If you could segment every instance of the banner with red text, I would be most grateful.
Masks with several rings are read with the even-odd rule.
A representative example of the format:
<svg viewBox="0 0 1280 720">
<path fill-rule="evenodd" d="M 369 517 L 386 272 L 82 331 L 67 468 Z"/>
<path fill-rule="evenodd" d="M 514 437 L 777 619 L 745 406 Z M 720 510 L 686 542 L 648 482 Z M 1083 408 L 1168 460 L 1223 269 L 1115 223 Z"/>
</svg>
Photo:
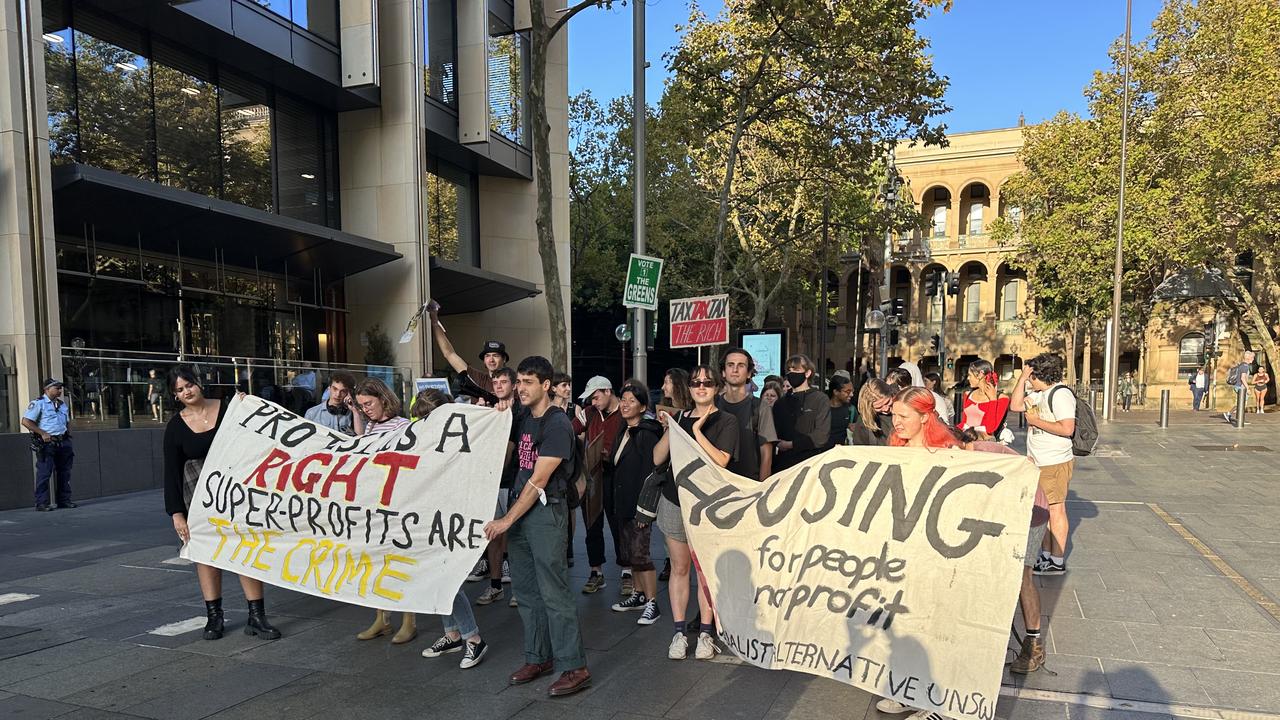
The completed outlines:
<svg viewBox="0 0 1280 720">
<path fill-rule="evenodd" d="M 670 339 L 669 348 L 678 348 L 725 344 L 729 343 L 729 295 L 710 296 L 669 300 Z"/>
<path fill-rule="evenodd" d="M 395 432 L 351 437 L 311 422 L 256 396 L 232 399 L 205 462 L 187 516 L 191 537 L 181 556 L 292 590 L 374 608 L 434 614 L 449 614 L 457 590 L 486 547 L 482 526 L 494 517 L 500 475 L 509 435 L 511 412 L 460 404 L 446 405 Z"/>
<path fill-rule="evenodd" d="M 670 426 L 672 463 L 688 537 L 717 611 L 722 641 L 745 661 L 762 668 L 795 670 L 838 680 L 914 707 L 965 720 L 993 720 L 1012 618 L 1020 587 L 1032 506 L 1039 477 L 1035 467 L 1024 457 L 970 451 L 840 446 L 759 483 L 717 467 L 674 422 Z"/>
</svg>

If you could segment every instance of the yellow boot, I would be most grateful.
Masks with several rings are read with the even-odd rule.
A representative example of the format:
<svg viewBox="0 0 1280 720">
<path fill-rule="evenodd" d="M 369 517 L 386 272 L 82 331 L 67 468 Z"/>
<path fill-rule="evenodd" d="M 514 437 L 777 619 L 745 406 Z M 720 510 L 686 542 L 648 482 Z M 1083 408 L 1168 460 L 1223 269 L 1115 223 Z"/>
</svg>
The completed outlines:
<svg viewBox="0 0 1280 720">
<path fill-rule="evenodd" d="M 402 623 L 400 628 L 392 638 L 392 644 L 402 644 L 407 643 L 415 639 L 417 635 L 415 613 L 402 613 Z"/>
<path fill-rule="evenodd" d="M 388 612 L 379 610 L 374 621 L 369 628 L 361 632 L 356 636 L 358 640 L 370 640 L 381 636 L 390 633 L 391 629 Z"/>
</svg>

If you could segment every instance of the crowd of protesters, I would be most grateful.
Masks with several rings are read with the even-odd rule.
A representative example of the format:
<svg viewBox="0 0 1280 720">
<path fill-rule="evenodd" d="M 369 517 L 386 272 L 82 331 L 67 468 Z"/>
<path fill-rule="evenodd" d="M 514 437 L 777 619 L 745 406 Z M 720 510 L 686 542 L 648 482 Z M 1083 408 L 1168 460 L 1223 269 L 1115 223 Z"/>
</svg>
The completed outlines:
<svg viewBox="0 0 1280 720">
<path fill-rule="evenodd" d="M 1038 468 L 1040 483 L 1021 592 L 1025 637 L 1011 671 L 1033 673 L 1044 664 L 1039 600 L 1032 574 L 1063 574 L 1069 533 L 1065 502 L 1073 468 L 1074 394 L 1062 384 L 1063 359 L 1047 353 L 1028 360 L 1007 393 L 989 361 L 972 362 L 955 408 L 941 393 L 941 378 L 907 362 L 879 377 L 865 363 L 855 378 L 839 372 L 822 383 L 810 358 L 796 354 L 786 359 L 784 375 L 758 378 L 754 358 L 742 347 L 727 350 L 718 364 L 668 369 L 656 394 L 637 379 L 590 378 L 574 398 L 572 378 L 538 355 L 526 358 L 513 369 L 504 343 L 486 341 L 474 367 L 456 352 L 435 312 L 430 317 L 436 345 L 459 378 L 455 399 L 435 388 L 420 392 L 406 412 L 396 394 L 381 380 L 334 372 L 320 403 L 304 412 L 307 419 L 353 436 L 393 431 L 449 402 L 470 402 L 513 412 L 511 435 L 492 520 L 484 528 L 488 549 L 466 580 L 489 583 L 473 602 L 481 607 L 506 599 L 524 623 L 524 664 L 508 677 L 511 684 L 529 683 L 554 672 L 560 675 L 546 688 L 550 696 L 570 695 L 591 683 L 570 576 L 575 522 L 584 524 L 588 570 L 581 594 L 601 593 L 615 580 L 606 562 L 612 550 L 620 598 L 610 606 L 647 627 L 669 614 L 668 658 L 708 660 L 721 653 L 710 595 L 702 590 L 697 559 L 686 534 L 676 484 L 670 472 L 669 426 L 677 423 L 716 464 L 744 478 L 762 481 L 838 445 L 856 445 L 1012 453 L 1008 416 L 1013 411 L 1026 417 L 1028 459 Z M 185 518 L 200 467 L 227 408 L 223 401 L 205 396 L 198 374 L 182 366 L 171 372 L 166 389 L 184 408 L 169 420 L 165 438 L 165 504 L 180 540 L 190 538 Z M 442 618 L 442 633 L 421 652 L 428 659 L 461 652 L 460 668 L 476 667 L 488 654 L 468 595 L 459 587 L 450 615 Z M 196 571 L 209 618 L 203 636 L 211 641 L 224 635 L 220 570 L 199 564 Z M 354 637 L 365 642 L 389 635 L 391 644 L 407 644 L 418 637 L 417 617 L 406 612 L 397 628 L 386 611 L 376 611 L 372 624 Z M 240 577 L 249 612 L 245 632 L 273 639 L 281 635 L 266 619 L 262 582 Z M 582 516 L 570 508 L 570 466 L 582 463 L 589 489 L 579 489 Z M 886 699 L 877 706 L 887 714 L 913 712 L 922 720 L 930 714 Z M 667 563 L 659 573 L 652 554 L 657 526 Z M 667 583 L 666 603 L 659 602 L 661 581 Z"/>
</svg>

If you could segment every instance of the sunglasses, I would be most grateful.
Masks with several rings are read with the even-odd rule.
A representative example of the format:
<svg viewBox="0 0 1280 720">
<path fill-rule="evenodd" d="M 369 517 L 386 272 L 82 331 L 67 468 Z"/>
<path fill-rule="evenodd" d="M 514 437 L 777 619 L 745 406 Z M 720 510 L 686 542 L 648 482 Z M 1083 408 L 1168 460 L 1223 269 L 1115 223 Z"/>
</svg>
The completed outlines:
<svg viewBox="0 0 1280 720">
<path fill-rule="evenodd" d="M 701 380 L 691 380 L 689 384 L 691 388 L 716 388 L 716 381 L 709 379 L 703 379 Z"/>
</svg>

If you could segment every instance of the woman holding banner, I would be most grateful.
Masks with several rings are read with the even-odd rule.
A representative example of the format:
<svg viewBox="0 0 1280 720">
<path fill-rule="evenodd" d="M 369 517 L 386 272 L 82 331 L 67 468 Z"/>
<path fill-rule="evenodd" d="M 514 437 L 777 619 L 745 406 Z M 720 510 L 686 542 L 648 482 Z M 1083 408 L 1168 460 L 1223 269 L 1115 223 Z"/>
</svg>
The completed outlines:
<svg viewBox="0 0 1280 720">
<path fill-rule="evenodd" d="M 164 492 L 166 511 L 171 515 L 175 531 L 184 544 L 190 540 L 190 531 L 186 520 L 194 492 L 200 478 L 203 465 L 225 414 L 227 402 L 205 396 L 202 382 L 191 366 L 180 365 L 173 368 L 169 375 L 169 388 L 182 407 L 182 411 L 172 416 L 166 427 L 164 439 Z M 224 615 L 222 605 L 222 572 L 220 568 L 195 563 L 197 576 L 206 607 L 207 622 L 202 635 L 205 640 L 219 640 L 224 635 Z M 240 583 L 248 605 L 249 616 L 244 630 L 245 634 L 270 639 L 280 638 L 282 634 L 268 622 L 265 613 L 263 582 L 240 575 Z"/>
<path fill-rule="evenodd" d="M 685 628 L 690 583 L 689 578 L 693 559 L 684 527 L 684 521 L 674 477 L 669 473 L 663 473 L 659 482 L 661 491 L 656 510 L 656 523 L 666 538 L 666 545 L 672 566 L 669 588 L 669 597 L 675 632 L 669 647 L 668 658 L 681 661 L 687 656 L 688 644 Z M 676 421 L 718 466 L 726 467 L 736 452 L 739 430 L 735 416 L 717 411 L 715 398 L 723 384 L 719 371 L 709 366 L 699 365 L 691 372 L 689 385 L 693 403 L 693 410 L 679 413 Z M 709 598 L 705 592 L 698 592 L 700 625 L 695 654 L 696 659 L 712 659 L 717 651 L 712 636 L 714 632 L 713 614 Z M 667 463 L 670 456 L 670 435 L 668 431 L 657 444 L 653 453 L 655 467 Z M 658 415 L 665 429 L 672 417 L 665 410 Z"/>
<path fill-rule="evenodd" d="M 356 436 L 385 432 L 392 432 L 408 424 L 409 420 L 401 415 L 402 406 L 399 399 L 381 379 L 374 377 L 367 377 L 358 383 L 346 402 L 352 410 L 353 424 Z M 388 611 L 378 610 L 374 621 L 369 628 L 357 634 L 357 640 L 370 640 L 391 633 L 390 615 Z M 392 644 L 402 644 L 410 642 L 417 637 L 416 616 L 412 613 L 402 613 L 402 625 L 392 638 Z"/>
<path fill-rule="evenodd" d="M 912 447 L 938 449 L 961 447 L 955 436 L 937 413 L 933 392 L 923 387 L 911 387 L 900 391 L 895 397 L 893 403 L 893 432 L 889 438 L 889 445 L 895 447 Z"/>
</svg>

